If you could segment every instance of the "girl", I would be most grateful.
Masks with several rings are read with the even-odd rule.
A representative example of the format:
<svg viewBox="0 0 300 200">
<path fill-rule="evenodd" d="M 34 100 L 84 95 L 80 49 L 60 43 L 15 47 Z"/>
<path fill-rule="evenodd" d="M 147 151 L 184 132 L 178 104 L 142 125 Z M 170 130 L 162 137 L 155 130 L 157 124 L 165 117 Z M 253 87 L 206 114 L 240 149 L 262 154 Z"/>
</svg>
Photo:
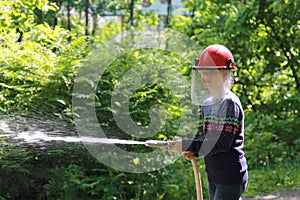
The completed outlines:
<svg viewBox="0 0 300 200">
<path fill-rule="evenodd" d="M 204 158 L 209 185 L 209 194 L 211 200 L 239 200 L 246 187 L 248 179 L 248 174 L 246 160 L 243 149 L 244 143 L 244 114 L 242 106 L 239 99 L 234 93 L 230 91 L 232 80 L 230 71 L 236 69 L 232 53 L 223 45 L 216 44 L 207 47 L 202 53 L 196 66 L 193 67 L 192 82 L 192 99 L 194 103 L 201 105 L 204 137 L 202 138 L 184 139 L 170 142 L 171 144 L 169 150 L 175 152 L 183 152 L 183 157 L 190 160 L 195 156 L 197 157 L 204 156 Z M 204 98 L 205 94 L 209 94 L 209 96 Z M 204 87 L 207 92 L 202 92 Z"/>
</svg>

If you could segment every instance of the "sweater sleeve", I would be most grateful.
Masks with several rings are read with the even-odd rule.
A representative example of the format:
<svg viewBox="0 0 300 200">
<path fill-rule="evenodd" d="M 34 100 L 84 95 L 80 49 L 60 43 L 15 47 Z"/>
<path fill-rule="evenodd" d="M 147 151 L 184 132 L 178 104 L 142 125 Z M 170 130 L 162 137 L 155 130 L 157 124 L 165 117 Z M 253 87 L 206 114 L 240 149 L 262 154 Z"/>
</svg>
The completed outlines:
<svg viewBox="0 0 300 200">
<path fill-rule="evenodd" d="M 196 157 L 200 157 L 201 156 L 200 154 L 200 150 L 203 143 L 205 139 L 205 138 L 196 139 L 188 138 L 186 139 L 182 139 L 182 151 L 186 151 L 193 152 Z"/>
<path fill-rule="evenodd" d="M 226 100 L 228 101 L 223 102 L 219 109 L 219 111 L 217 114 L 207 113 L 203 115 L 203 125 L 204 137 L 199 139 L 183 139 L 182 142 L 183 151 L 189 151 L 194 153 L 197 157 L 205 155 L 212 155 L 220 152 L 224 152 L 228 151 L 232 147 L 238 145 L 242 142 L 238 136 L 242 131 L 243 113 L 239 105 L 235 102 L 231 100 Z"/>
</svg>

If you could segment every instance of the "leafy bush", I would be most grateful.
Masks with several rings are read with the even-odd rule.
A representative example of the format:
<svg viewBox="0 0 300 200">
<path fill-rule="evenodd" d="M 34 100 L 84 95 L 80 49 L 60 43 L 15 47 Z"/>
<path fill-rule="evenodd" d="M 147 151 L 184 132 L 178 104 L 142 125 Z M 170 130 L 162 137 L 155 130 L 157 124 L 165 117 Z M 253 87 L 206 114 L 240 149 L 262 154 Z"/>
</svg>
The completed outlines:
<svg viewBox="0 0 300 200">
<path fill-rule="evenodd" d="M 57 101 L 63 102 L 69 101 L 71 93 L 72 82 L 75 72 L 74 68 L 78 65 L 83 58 L 86 47 L 85 37 L 74 38 L 72 42 L 67 41 L 71 33 L 59 27 L 52 28 L 47 24 L 35 24 L 35 20 L 34 9 L 42 9 L 43 6 L 47 7 L 47 1 L 40 0 L 34 3 L 32 1 L 20 2 L 13 4 L 7 2 L 2 5 L 1 9 L 11 9 L 15 12 L 5 12 L 0 14 L 7 20 L 0 33 L 0 39 L 1 43 L 0 50 L 1 55 L 0 62 L 1 71 L 0 76 L 1 83 L 0 102 L 1 111 L 19 110 L 28 109 L 31 107 L 44 107 L 52 105 L 57 107 L 61 106 Z M 20 21 L 26 21 L 26 27 L 20 29 Z M 27 11 L 27 15 L 24 15 L 22 8 Z M 13 7 L 19 8 L 14 11 Z M 21 32 L 22 38 L 20 39 L 20 34 Z"/>
</svg>

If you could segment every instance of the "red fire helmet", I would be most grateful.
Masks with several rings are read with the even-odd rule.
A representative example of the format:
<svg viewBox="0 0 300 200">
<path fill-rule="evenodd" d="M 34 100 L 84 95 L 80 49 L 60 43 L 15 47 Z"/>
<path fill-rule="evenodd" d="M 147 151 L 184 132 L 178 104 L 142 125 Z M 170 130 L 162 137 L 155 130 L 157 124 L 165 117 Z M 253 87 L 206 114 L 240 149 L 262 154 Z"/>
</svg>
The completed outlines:
<svg viewBox="0 0 300 200">
<path fill-rule="evenodd" d="M 229 70 L 236 70 L 236 67 L 234 63 L 234 59 L 232 54 L 228 48 L 222 45 L 218 44 L 213 44 L 204 49 L 199 59 L 196 59 L 196 66 L 193 67 L 193 69 L 198 70 L 211 70 L 215 69 L 220 70 L 220 69 Z"/>
</svg>

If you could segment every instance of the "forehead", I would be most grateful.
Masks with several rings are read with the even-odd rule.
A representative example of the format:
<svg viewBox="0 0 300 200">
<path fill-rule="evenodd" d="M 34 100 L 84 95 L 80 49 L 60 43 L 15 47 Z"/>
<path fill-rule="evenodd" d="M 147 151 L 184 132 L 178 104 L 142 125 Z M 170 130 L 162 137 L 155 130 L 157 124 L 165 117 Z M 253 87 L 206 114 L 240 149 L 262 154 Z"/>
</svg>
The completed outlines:
<svg viewBox="0 0 300 200">
<path fill-rule="evenodd" d="M 221 74 L 221 70 L 199 70 L 199 71 L 202 75 L 203 73 L 208 74 Z"/>
<path fill-rule="evenodd" d="M 226 74 L 226 70 L 199 70 L 200 77 L 201 76 L 207 76 L 216 78 L 220 78 L 225 76 Z"/>
</svg>

